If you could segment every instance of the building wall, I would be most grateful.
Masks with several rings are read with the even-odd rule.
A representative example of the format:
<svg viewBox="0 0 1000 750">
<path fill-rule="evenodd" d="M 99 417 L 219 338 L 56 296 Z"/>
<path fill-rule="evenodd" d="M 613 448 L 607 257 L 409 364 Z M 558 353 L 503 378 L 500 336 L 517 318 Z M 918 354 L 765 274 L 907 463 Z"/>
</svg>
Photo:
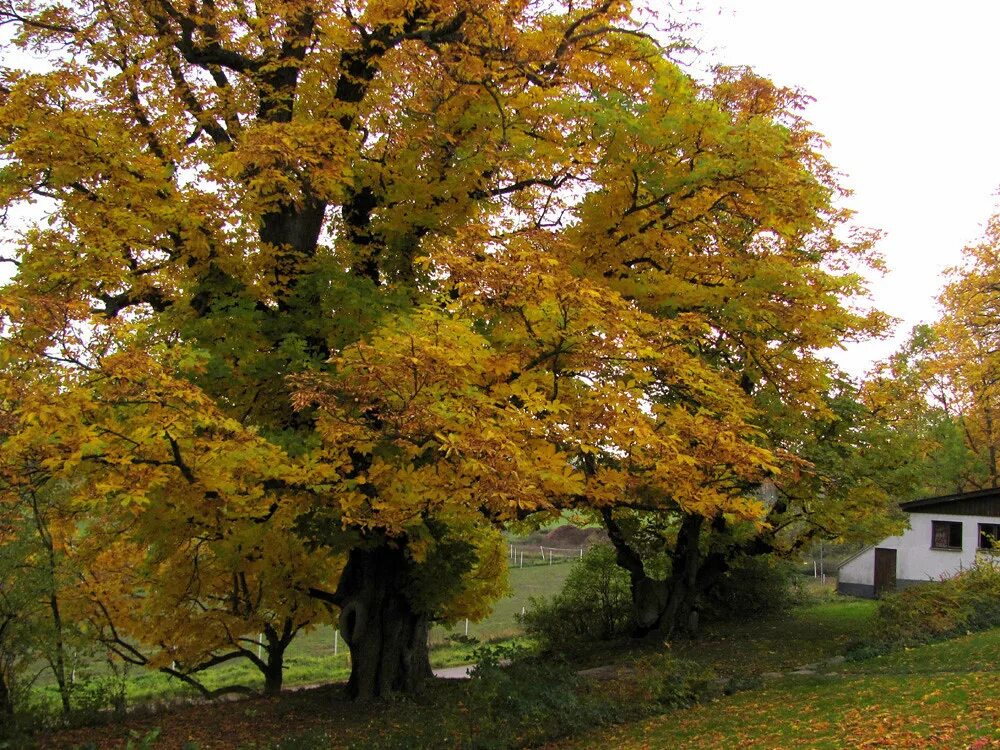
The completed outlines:
<svg viewBox="0 0 1000 750">
<path fill-rule="evenodd" d="M 976 516 L 935 513 L 922 513 L 914 511 L 910 513 L 910 528 L 901 535 L 886 538 L 875 547 L 897 549 L 897 587 L 901 588 L 921 582 L 949 577 L 975 564 L 979 523 L 997 523 L 998 519 L 993 516 Z M 838 575 L 838 589 L 843 593 L 865 596 L 874 595 L 874 547 L 866 550 L 840 567 Z M 962 544 L 961 550 L 932 549 L 932 521 L 956 521 L 963 523 Z"/>
</svg>

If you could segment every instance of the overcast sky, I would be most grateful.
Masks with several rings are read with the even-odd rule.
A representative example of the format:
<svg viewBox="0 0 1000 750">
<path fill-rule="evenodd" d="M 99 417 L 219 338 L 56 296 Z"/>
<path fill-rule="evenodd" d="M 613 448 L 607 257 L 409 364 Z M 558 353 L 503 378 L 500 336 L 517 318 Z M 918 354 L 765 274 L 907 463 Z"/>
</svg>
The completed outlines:
<svg viewBox="0 0 1000 750">
<path fill-rule="evenodd" d="M 816 100 L 806 115 L 831 143 L 828 155 L 855 194 L 847 205 L 856 210 L 859 223 L 885 230 L 886 237 L 880 246 L 890 272 L 871 284 L 877 306 L 902 320 L 894 341 L 855 346 L 837 358 L 849 371 L 860 375 L 872 360 L 886 356 L 916 323 L 936 318 L 935 301 L 944 269 L 959 262 L 962 247 L 979 237 L 987 217 L 995 211 L 1000 180 L 1000 104 L 996 82 L 1000 74 L 1000 3 L 990 0 L 953 0 L 947 3 L 895 0 L 704 0 L 704 10 L 696 16 L 703 26 L 695 37 L 714 59 L 727 64 L 747 64 L 781 84 L 801 87 Z"/>
</svg>

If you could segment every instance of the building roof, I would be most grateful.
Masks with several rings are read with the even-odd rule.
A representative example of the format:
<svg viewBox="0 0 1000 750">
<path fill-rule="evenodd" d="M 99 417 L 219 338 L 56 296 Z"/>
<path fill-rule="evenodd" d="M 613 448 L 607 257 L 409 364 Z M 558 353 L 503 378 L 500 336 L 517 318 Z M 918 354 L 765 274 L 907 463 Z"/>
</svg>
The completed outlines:
<svg viewBox="0 0 1000 750">
<path fill-rule="evenodd" d="M 1000 517 L 1000 487 L 940 496 L 916 500 L 899 504 L 901 509 L 910 513 L 942 513 L 956 515 L 968 515 Z"/>
</svg>

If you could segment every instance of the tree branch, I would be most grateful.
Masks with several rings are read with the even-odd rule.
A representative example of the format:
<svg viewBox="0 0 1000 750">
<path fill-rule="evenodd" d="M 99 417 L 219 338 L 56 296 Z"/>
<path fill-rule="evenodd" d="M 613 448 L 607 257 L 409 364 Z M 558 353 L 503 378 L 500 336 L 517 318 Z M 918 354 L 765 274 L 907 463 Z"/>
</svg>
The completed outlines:
<svg viewBox="0 0 1000 750">
<path fill-rule="evenodd" d="M 138 305 L 147 304 L 156 312 L 162 312 L 169 308 L 173 303 L 160 289 L 154 287 L 138 294 L 131 289 L 115 294 L 100 294 L 96 297 L 104 304 L 104 308 L 92 307 L 90 311 L 92 315 L 100 315 L 110 319 L 116 318 L 123 310 Z"/>
<path fill-rule="evenodd" d="M 633 578 L 645 578 L 646 575 L 641 557 L 630 547 L 620 526 L 614 518 L 611 508 L 601 508 L 601 515 L 610 540 L 615 548 L 618 565 L 628 571 Z"/>
</svg>

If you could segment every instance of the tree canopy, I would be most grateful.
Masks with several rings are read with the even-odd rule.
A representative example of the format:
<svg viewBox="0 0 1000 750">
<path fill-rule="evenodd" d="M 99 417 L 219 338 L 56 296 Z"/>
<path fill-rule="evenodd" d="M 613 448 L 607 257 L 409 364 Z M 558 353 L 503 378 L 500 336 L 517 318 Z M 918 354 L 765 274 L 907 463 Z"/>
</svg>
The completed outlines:
<svg viewBox="0 0 1000 750">
<path fill-rule="evenodd" d="M 783 412 L 834 419 L 822 349 L 878 329 L 882 318 L 855 307 L 864 290 L 858 267 L 877 264 L 870 234 L 850 233 L 834 172 L 822 156 L 822 140 L 800 116 L 806 98 L 743 69 L 720 68 L 711 82 L 699 82 L 671 59 L 671 43 L 626 2 L 437 1 L 277 2 L 134 0 L 91 2 L 4 4 L 0 16 L 17 29 L 16 45 L 38 63 L 2 70 L 0 199 L 11 215 L 31 204 L 41 216 L 13 241 L 14 280 L 0 291 L 5 417 L 2 457 L 12 479 L 29 459 L 45 482 L 60 482 L 91 523 L 75 530 L 86 538 L 121 528 L 111 545 L 73 545 L 95 581 L 89 596 L 111 614 L 138 584 L 118 585 L 112 558 L 137 557 L 133 570 L 161 581 L 128 635 L 137 641 L 163 639 L 160 613 L 179 606 L 170 640 L 184 643 L 206 617 L 238 637 L 260 627 L 262 612 L 276 628 L 336 615 L 352 654 L 351 692 L 363 697 L 416 688 L 427 673 L 426 635 L 429 622 L 478 613 L 504 588 L 496 527 L 540 510 L 633 508 L 763 525 L 769 508 L 748 490 L 792 466 L 804 467 L 803 438 L 774 429 Z"/>
<path fill-rule="evenodd" d="M 982 237 L 964 249 L 961 264 L 947 271 L 946 281 L 938 298 L 941 311 L 938 320 L 915 327 L 907 343 L 885 363 L 871 385 L 885 411 L 893 413 L 907 425 L 909 435 L 923 435 L 925 463 L 930 466 L 930 494 L 980 489 L 1000 486 L 1000 435 L 997 421 L 1000 374 L 999 343 L 1000 324 L 997 269 L 1000 258 L 1000 218 L 996 214 L 987 221 Z"/>
</svg>

